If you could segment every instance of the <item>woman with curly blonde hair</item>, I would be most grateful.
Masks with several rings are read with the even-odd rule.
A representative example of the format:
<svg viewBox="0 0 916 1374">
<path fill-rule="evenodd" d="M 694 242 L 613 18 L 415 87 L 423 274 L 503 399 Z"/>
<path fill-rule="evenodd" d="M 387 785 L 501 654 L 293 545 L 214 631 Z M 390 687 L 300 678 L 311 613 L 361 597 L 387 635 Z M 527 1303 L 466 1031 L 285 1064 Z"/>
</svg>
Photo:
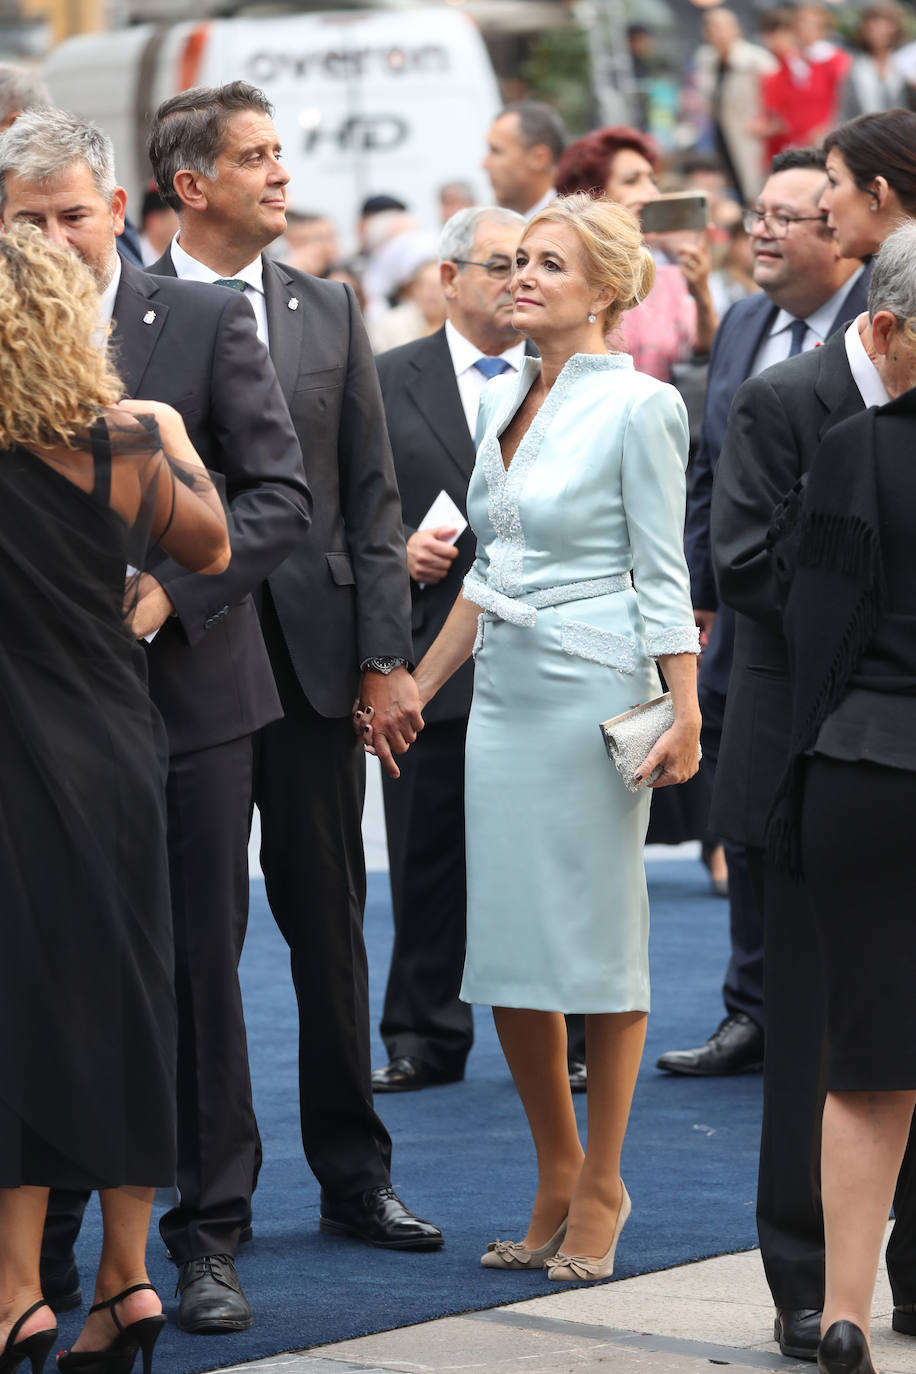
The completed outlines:
<svg viewBox="0 0 916 1374">
<path fill-rule="evenodd" d="M 117 402 L 122 386 L 105 357 L 95 281 L 76 256 L 53 245 L 30 225 L 0 236 L 0 752 L 0 1046 L 0 1374 L 9 1374 L 26 1358 L 38 1374 L 57 1334 L 39 1283 L 39 1256 L 49 1187 L 99 1190 L 105 1228 L 98 1287 L 121 1296 L 93 1309 L 72 1351 L 60 1356 L 60 1368 L 87 1374 L 128 1374 L 139 1349 L 148 1362 L 164 1318 L 150 1300 L 144 1250 L 154 1189 L 175 1178 L 175 1017 L 166 857 L 161 725 L 145 691 L 143 654 L 124 623 L 128 565 L 141 566 L 148 535 L 192 572 L 220 572 L 229 562 L 229 545 L 223 509 L 175 411 L 154 403 Z"/>
</svg>

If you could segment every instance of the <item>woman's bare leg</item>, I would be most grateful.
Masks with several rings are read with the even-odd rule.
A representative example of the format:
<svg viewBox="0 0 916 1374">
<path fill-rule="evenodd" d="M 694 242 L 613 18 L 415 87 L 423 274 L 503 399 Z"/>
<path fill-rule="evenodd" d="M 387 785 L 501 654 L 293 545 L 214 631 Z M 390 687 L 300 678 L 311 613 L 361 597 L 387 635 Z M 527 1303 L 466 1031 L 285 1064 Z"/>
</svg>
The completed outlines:
<svg viewBox="0 0 916 1374">
<path fill-rule="evenodd" d="M 124 1187 L 104 1190 L 99 1193 L 103 1222 L 103 1243 L 95 1286 L 94 1303 L 108 1299 L 136 1284 L 149 1282 L 146 1266 L 146 1251 L 154 1189 Z M 118 1331 L 108 1310 L 89 1315 L 72 1350 L 101 1350 L 111 1345 Z M 142 1291 L 130 1296 L 117 1306 L 118 1318 L 124 1326 L 161 1312 L 161 1302 L 154 1292 Z"/>
<path fill-rule="evenodd" d="M 39 1273 L 40 1251 L 48 1200 L 48 1188 L 26 1187 L 0 1189 L 0 1354 L 4 1349 L 11 1327 L 26 1309 L 42 1299 Z M 21 1328 L 16 1340 L 22 1340 L 37 1332 L 55 1327 L 56 1321 L 49 1307 L 43 1306 Z"/>
<path fill-rule="evenodd" d="M 881 1092 L 828 1092 L 823 1117 L 821 1178 L 826 1250 L 826 1286 L 822 1331 L 838 1320 L 854 1322 L 867 1336 L 876 1275 L 897 1179 L 909 1135 L 916 1097 L 913 1091 Z"/>
<path fill-rule="evenodd" d="M 523 1243 L 530 1248 L 538 1248 L 550 1239 L 566 1216 L 583 1158 L 569 1083 L 566 1024 L 562 1013 L 494 1007 L 493 1012 L 497 1032 L 531 1129 L 537 1157 L 538 1184 L 527 1234 Z"/>
<path fill-rule="evenodd" d="M 588 1136 L 584 1162 L 571 1200 L 569 1225 L 563 1247 L 563 1253 L 597 1259 L 606 1253 L 611 1242 L 623 1196 L 620 1173 L 622 1148 L 645 1040 L 647 1016 L 643 1011 L 586 1015 L 586 1037 Z"/>
</svg>

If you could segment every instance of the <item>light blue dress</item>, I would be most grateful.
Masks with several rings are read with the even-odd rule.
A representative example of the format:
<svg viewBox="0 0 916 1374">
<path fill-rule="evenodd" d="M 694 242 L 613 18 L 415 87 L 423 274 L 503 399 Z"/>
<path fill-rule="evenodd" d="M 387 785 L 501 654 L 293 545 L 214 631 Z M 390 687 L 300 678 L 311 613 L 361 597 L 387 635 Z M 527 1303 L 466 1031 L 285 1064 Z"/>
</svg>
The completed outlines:
<svg viewBox="0 0 916 1374">
<path fill-rule="evenodd" d="M 464 584 L 465 598 L 480 606 L 474 692 L 467 739 L 466 808 L 468 874 L 467 953 L 461 996 L 466 1002 L 583 1013 L 649 1009 L 648 904 L 642 855 L 652 794 L 628 792 L 607 757 L 597 724 L 659 693 L 655 655 L 699 651 L 683 547 L 688 428 L 685 407 L 673 387 L 634 371 L 629 355 L 577 355 L 567 362 L 505 471 L 498 441 L 538 375 L 540 360 L 527 358 L 519 375 L 495 379 L 485 388 L 478 424 L 478 455 L 467 499 L 468 517 L 478 539 L 477 556 Z"/>
</svg>

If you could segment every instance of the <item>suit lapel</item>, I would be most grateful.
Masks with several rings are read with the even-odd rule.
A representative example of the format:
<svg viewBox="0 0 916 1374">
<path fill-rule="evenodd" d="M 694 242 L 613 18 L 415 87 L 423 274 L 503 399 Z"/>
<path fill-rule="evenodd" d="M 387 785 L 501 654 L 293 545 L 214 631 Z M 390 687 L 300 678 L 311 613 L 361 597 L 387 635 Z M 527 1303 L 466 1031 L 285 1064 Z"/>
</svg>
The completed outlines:
<svg viewBox="0 0 916 1374">
<path fill-rule="evenodd" d="M 451 458 L 457 465 L 465 481 L 469 479 L 474 463 L 474 447 L 461 402 L 444 328 L 432 337 L 422 355 L 412 360 L 413 373 L 406 384 L 406 390 L 414 404 Z"/>
<path fill-rule="evenodd" d="M 151 357 L 157 345 L 168 315 L 169 306 L 157 300 L 159 288 L 154 278 L 122 261 L 121 277 L 113 309 L 113 330 L 110 343 L 112 359 L 129 395 L 135 395 L 140 386 Z"/>
<path fill-rule="evenodd" d="M 753 298 L 758 308 L 755 312 L 748 312 L 750 317 L 734 339 L 728 339 L 731 358 L 730 367 L 732 375 L 742 380 L 750 376 L 755 358 L 759 348 L 770 329 L 778 311 L 777 306 L 762 292 L 759 297 Z"/>
<path fill-rule="evenodd" d="M 841 330 L 832 335 L 818 351 L 818 372 L 815 382 L 815 392 L 827 411 L 819 425 L 818 437 L 822 438 L 827 429 L 862 410 L 863 402 L 851 371 L 846 353 L 845 336 Z"/>
<path fill-rule="evenodd" d="M 282 266 L 262 255 L 263 281 L 269 337 L 269 351 L 285 398 L 289 403 L 299 373 L 303 336 L 303 326 L 305 306 L 296 289 L 293 280 Z"/>
</svg>

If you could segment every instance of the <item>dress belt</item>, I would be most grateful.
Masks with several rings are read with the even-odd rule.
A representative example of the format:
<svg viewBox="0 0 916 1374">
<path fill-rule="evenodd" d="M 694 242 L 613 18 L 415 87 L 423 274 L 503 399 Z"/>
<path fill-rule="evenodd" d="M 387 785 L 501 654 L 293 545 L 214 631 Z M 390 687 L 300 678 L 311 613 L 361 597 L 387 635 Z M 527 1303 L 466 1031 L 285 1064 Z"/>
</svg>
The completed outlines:
<svg viewBox="0 0 916 1374">
<path fill-rule="evenodd" d="M 464 591 L 467 599 L 491 615 L 515 626 L 530 628 L 536 624 L 538 609 L 594 598 L 627 590 L 632 586 L 632 578 L 629 572 L 536 590 L 515 597 L 496 591 L 469 571 L 464 580 Z"/>
</svg>

